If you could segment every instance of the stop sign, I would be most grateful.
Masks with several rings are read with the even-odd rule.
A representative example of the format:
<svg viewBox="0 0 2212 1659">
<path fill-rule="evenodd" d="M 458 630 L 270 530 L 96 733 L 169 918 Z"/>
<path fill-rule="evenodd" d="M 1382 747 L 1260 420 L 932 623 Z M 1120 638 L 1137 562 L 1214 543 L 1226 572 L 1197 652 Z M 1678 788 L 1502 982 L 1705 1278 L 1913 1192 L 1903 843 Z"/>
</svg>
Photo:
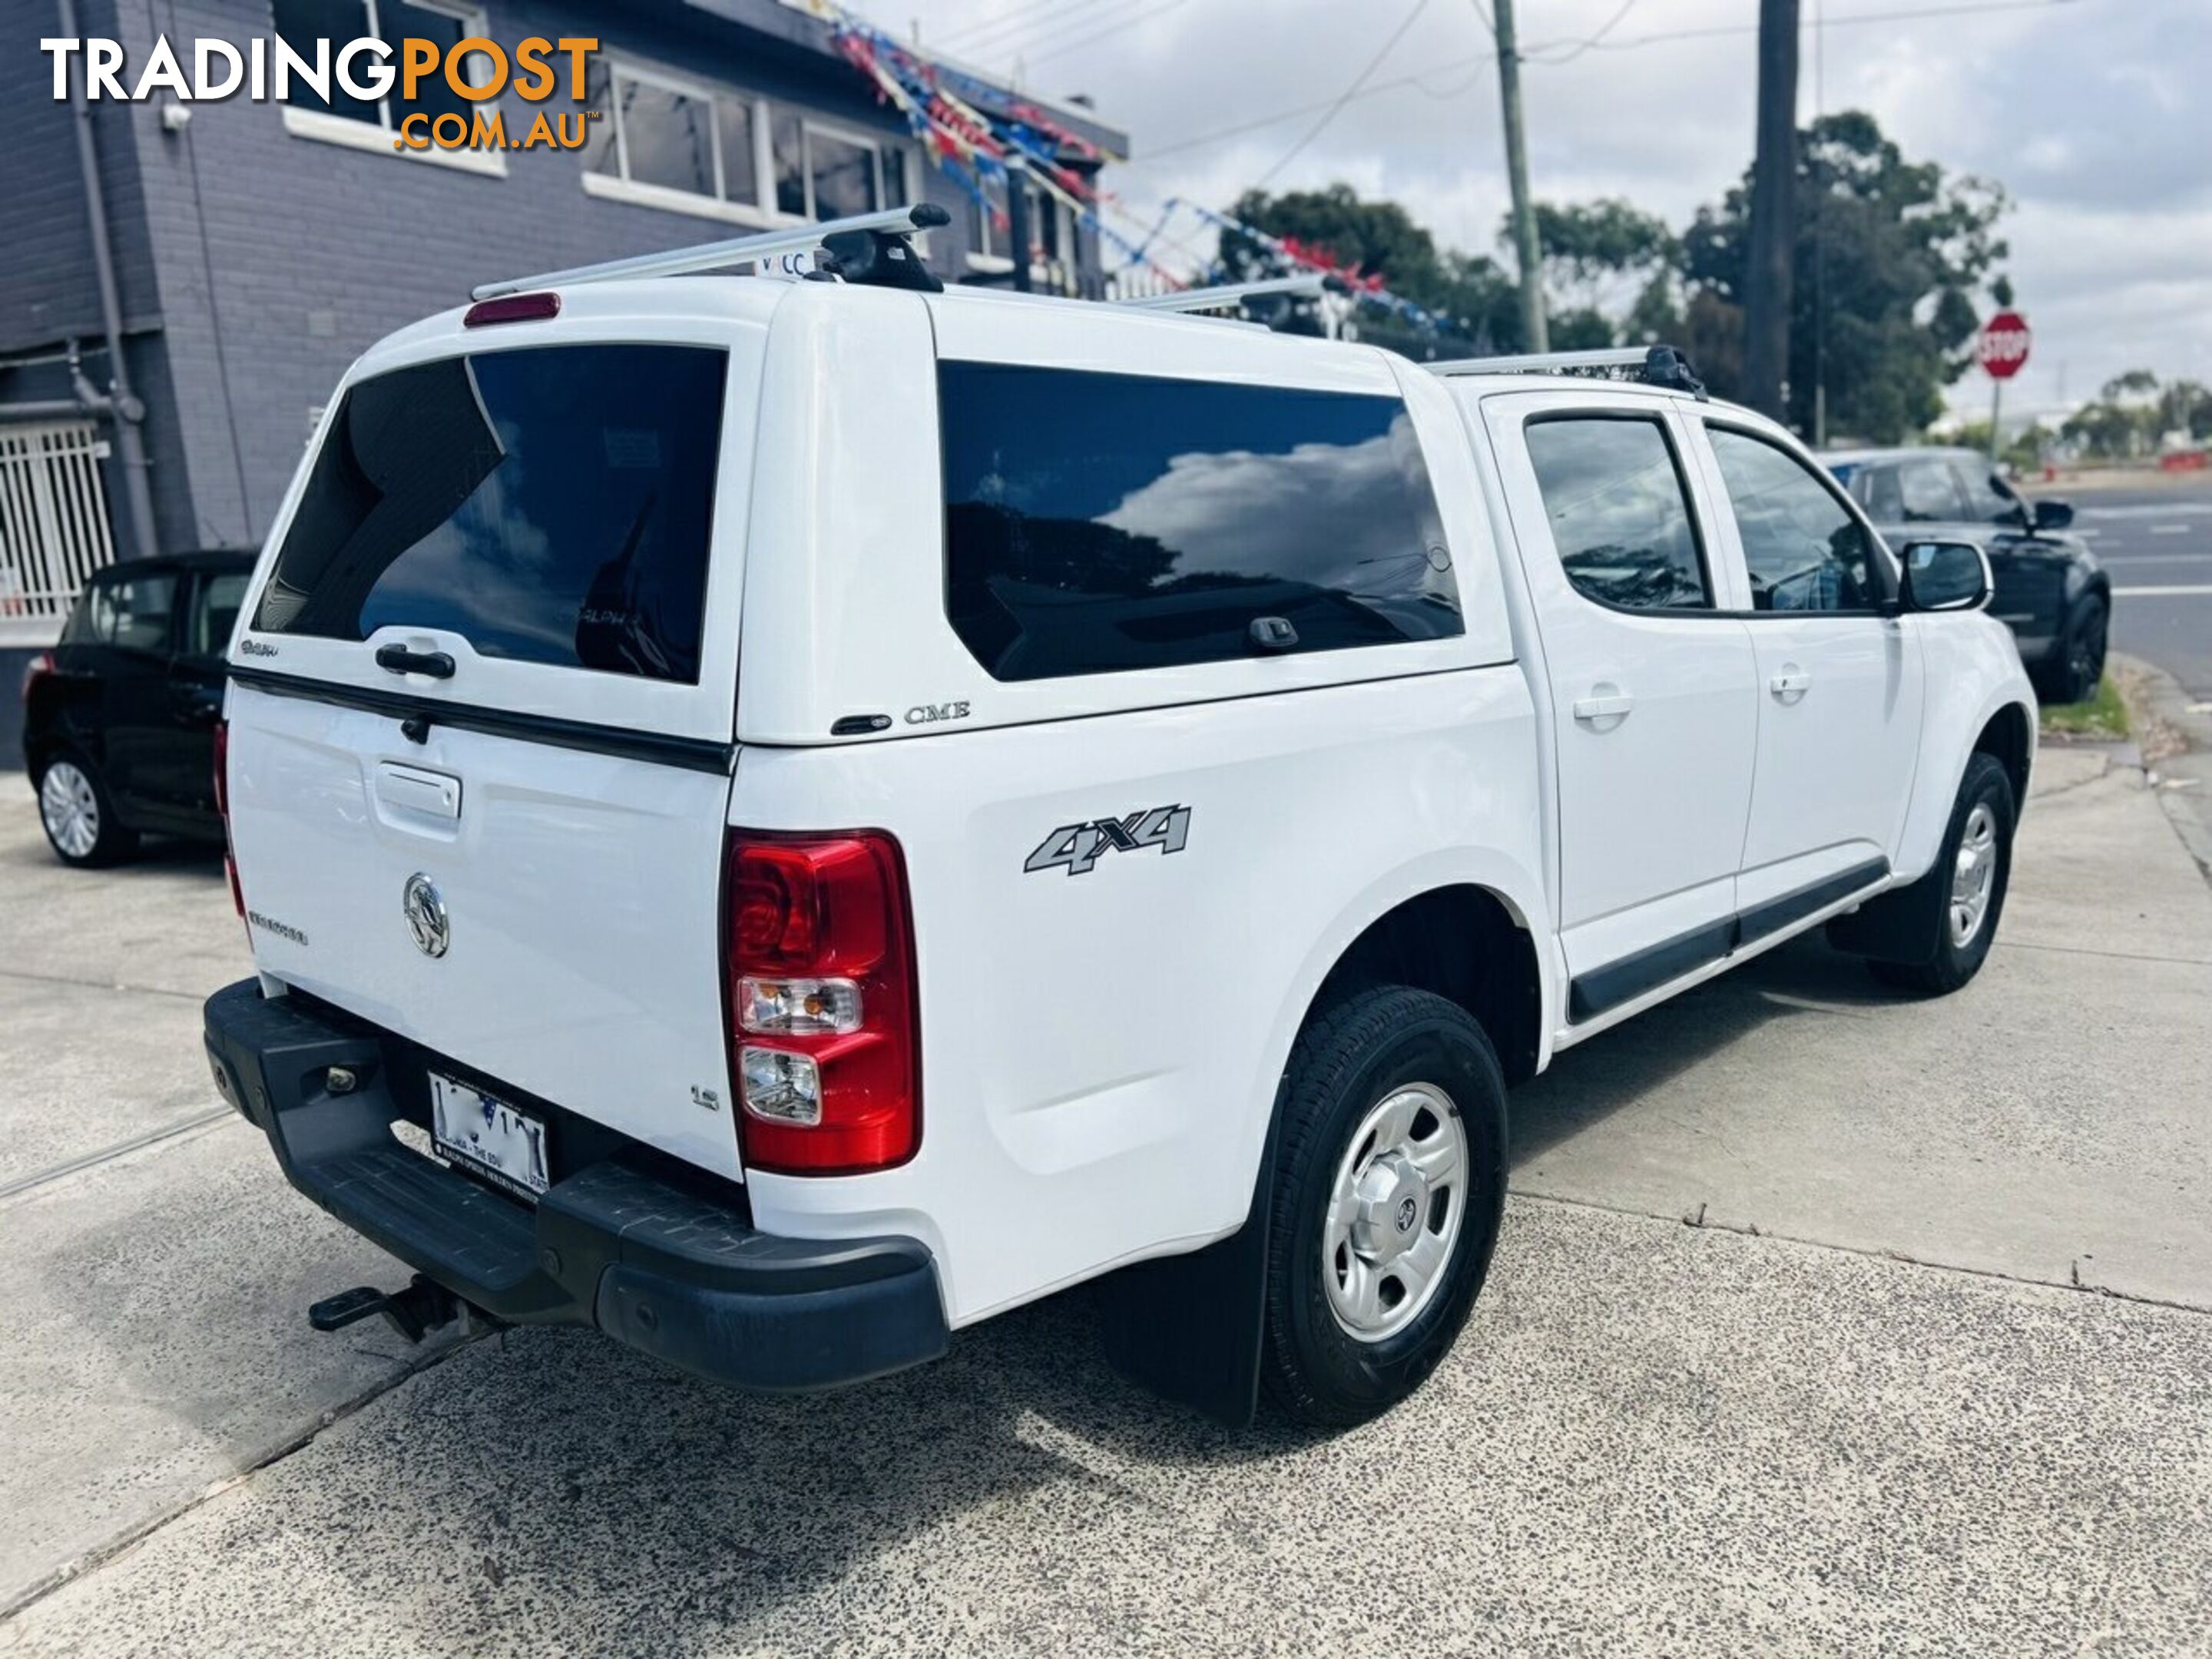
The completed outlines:
<svg viewBox="0 0 2212 1659">
<path fill-rule="evenodd" d="M 2014 311 L 2004 310 L 1992 316 L 1983 326 L 1975 343 L 1975 357 L 1992 378 L 2002 380 L 2015 375 L 2027 361 L 2032 337 L 2027 320 Z"/>
</svg>

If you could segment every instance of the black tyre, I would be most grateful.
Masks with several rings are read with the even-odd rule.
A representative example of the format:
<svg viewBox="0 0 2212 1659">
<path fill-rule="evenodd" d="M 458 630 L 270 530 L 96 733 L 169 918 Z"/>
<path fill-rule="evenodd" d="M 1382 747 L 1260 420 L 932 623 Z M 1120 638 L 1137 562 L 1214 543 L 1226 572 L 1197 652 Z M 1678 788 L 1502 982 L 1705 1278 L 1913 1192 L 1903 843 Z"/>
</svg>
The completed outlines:
<svg viewBox="0 0 2212 1659">
<path fill-rule="evenodd" d="M 2039 693 L 2046 702 L 2063 704 L 2082 702 L 2094 695 L 2104 674 L 2109 625 L 2109 606 L 2103 595 L 2092 593 L 2081 599 L 2069 616 L 2055 659 L 2039 676 Z"/>
<path fill-rule="evenodd" d="M 1391 985 L 1363 991 L 1316 1014 L 1299 1037 L 1285 1078 L 1269 1236 L 1261 1378 L 1269 1395 L 1294 1419 L 1340 1428 L 1375 1418 L 1414 1390 L 1449 1351 L 1486 1275 L 1503 1212 L 1507 1149 L 1504 1085 L 1492 1047 L 1482 1028 L 1461 1007 L 1428 992 Z"/>
<path fill-rule="evenodd" d="M 95 765 L 76 750 L 65 749 L 52 756 L 39 775 L 39 797 L 41 823 L 55 855 L 71 866 L 88 868 L 109 865 L 136 852 L 139 837 L 118 817 L 109 792 Z"/>
<path fill-rule="evenodd" d="M 1922 995 L 1948 994 L 1963 987 L 1978 972 L 1990 948 L 2007 892 L 2016 809 L 2010 780 L 2002 765 L 1991 755 L 1978 752 L 1970 757 L 1934 873 L 1943 886 L 1941 908 L 1929 908 L 1936 935 L 1927 959 L 1909 964 L 1876 961 L 1869 964 L 1875 975 L 1887 984 Z"/>
</svg>

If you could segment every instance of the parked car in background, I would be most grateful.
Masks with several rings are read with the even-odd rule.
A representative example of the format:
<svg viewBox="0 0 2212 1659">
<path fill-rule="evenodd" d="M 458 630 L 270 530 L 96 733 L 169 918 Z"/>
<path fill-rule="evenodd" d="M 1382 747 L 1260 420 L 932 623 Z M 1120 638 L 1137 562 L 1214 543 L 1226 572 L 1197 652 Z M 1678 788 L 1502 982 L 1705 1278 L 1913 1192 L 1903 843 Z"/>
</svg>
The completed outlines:
<svg viewBox="0 0 2212 1659">
<path fill-rule="evenodd" d="M 2084 540 L 2064 532 L 2074 517 L 2070 504 L 2050 499 L 2029 503 L 1977 452 L 1961 448 L 1894 448 L 1832 453 L 1823 458 L 1893 547 L 1929 540 L 1972 540 L 1989 555 L 1996 585 L 1991 613 L 2010 626 L 2039 696 L 2046 702 L 2075 702 L 2093 694 L 2103 674 L 2110 613 L 2110 583 Z"/>
<path fill-rule="evenodd" d="M 23 752 L 48 840 L 63 861 L 80 867 L 108 864 L 133 852 L 142 832 L 167 833 L 220 842 L 222 832 L 214 794 L 214 745 L 224 684 L 223 656 L 252 569 L 253 553 L 212 550 L 135 561 L 99 571 L 88 581 L 54 647 L 33 659 L 23 683 Z"/>
</svg>

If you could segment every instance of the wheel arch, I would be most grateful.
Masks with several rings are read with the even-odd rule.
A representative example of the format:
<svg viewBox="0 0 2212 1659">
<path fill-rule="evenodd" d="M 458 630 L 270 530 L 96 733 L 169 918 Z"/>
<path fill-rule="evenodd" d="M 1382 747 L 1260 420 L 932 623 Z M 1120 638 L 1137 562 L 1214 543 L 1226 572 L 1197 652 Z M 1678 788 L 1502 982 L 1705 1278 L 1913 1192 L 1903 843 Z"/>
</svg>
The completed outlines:
<svg viewBox="0 0 2212 1659">
<path fill-rule="evenodd" d="M 2026 799 L 2035 744 L 2035 720 L 2027 706 L 2018 702 L 2007 702 L 1997 708 L 1982 725 L 1968 752 L 1990 754 L 2003 765 L 2014 792 L 2015 814 Z"/>
<path fill-rule="evenodd" d="M 1509 1086 L 1528 1079 L 1538 1069 L 1545 1025 L 1543 986 L 1535 943 L 1525 921 L 1504 896 L 1486 885 L 1462 883 L 1429 889 L 1401 901 L 1374 919 L 1346 946 L 1314 993 L 1301 1026 L 1316 1011 L 1370 985 L 1400 984 L 1433 993 L 1466 1010 L 1489 1036 Z"/>
</svg>

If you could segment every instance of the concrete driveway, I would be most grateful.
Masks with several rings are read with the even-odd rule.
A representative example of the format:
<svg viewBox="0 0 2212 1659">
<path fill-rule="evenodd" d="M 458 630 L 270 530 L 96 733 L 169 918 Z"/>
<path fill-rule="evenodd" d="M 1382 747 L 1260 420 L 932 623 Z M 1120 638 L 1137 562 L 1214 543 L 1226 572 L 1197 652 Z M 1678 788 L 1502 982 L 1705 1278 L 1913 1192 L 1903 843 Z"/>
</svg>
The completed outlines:
<svg viewBox="0 0 2212 1659">
<path fill-rule="evenodd" d="M 283 1185 L 255 1136 L 212 1108 L 197 1051 L 197 996 L 244 969 L 243 943 L 216 866 L 179 858 L 90 878 L 49 865 L 25 800 L 0 802 L 0 1255 L 1 1650 L 21 1653 L 1465 1652 L 2206 1652 L 2212 1638 L 2212 896 L 2136 771 L 2096 753 L 2045 750 L 2000 942 L 1975 987 L 1943 1003 L 1898 1002 L 1814 942 L 1792 946 L 1575 1051 L 1516 1098 L 1516 1192 L 1490 1285 L 1455 1356 L 1410 1407 L 1338 1440 L 1219 1433 L 1118 1382 L 1105 1367 L 1080 1293 L 963 1334 L 944 1364 L 830 1398 L 758 1401 L 696 1387 L 586 1333 L 520 1331 L 420 1356 L 379 1334 L 312 1334 L 306 1302 L 392 1270 Z"/>
</svg>

